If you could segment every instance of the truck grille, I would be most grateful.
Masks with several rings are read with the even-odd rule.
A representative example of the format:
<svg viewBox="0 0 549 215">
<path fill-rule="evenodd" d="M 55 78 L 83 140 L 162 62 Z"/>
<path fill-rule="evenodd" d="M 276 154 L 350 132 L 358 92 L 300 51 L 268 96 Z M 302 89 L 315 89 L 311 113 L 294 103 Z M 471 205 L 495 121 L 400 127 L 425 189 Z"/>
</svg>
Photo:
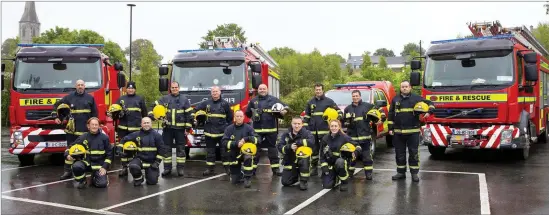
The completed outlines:
<svg viewBox="0 0 549 215">
<path fill-rule="evenodd" d="M 486 119 L 497 118 L 498 114 L 498 109 L 496 108 L 484 108 L 484 109 L 477 111 L 471 112 L 466 115 L 462 115 L 454 117 L 452 118 L 455 119 Z M 477 108 L 444 108 L 440 109 L 435 109 L 434 113 L 436 118 L 444 118 L 458 114 L 462 113 L 464 111 L 470 111 Z"/>
<path fill-rule="evenodd" d="M 49 110 L 27 110 L 25 115 L 27 120 L 37 120 L 46 117 L 51 116 L 52 109 Z"/>
</svg>

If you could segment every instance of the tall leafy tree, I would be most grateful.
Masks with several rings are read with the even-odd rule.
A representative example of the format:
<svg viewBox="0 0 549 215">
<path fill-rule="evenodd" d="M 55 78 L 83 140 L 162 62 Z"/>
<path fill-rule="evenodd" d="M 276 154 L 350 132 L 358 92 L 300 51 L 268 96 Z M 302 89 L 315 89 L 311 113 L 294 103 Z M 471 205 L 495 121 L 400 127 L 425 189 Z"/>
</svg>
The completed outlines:
<svg viewBox="0 0 549 215">
<path fill-rule="evenodd" d="M 131 78 L 137 83 L 137 89 L 136 93 L 144 97 L 146 103 L 149 104 L 156 100 L 161 95 L 158 89 L 158 83 L 159 76 L 157 68 L 160 57 L 156 52 L 154 48 L 152 43 L 144 43 L 139 50 L 139 59 L 136 66 L 140 68 L 140 72 Z"/>
<path fill-rule="evenodd" d="M 378 56 L 391 57 L 395 57 L 395 55 L 393 51 L 385 48 L 380 48 L 378 49 L 374 52 L 374 56 Z"/>
<path fill-rule="evenodd" d="M 538 41 L 548 50 L 549 50 L 549 22 L 545 22 L 547 23 L 539 23 L 537 27 L 532 32 Z M 545 57 L 549 57 L 549 56 L 545 56 Z"/>
<path fill-rule="evenodd" d="M 143 49 L 143 46 L 147 48 L 152 47 L 153 55 L 155 55 L 158 60 L 155 62 L 158 66 L 163 58 L 163 57 L 157 53 L 155 49 L 154 48 L 152 41 L 151 41 L 147 39 L 137 39 L 132 42 L 132 48 L 131 52 L 132 66 L 136 66 L 135 70 L 136 69 L 141 69 L 139 68 L 138 67 L 138 62 L 142 59 L 141 52 L 142 54 L 141 49 Z M 130 48 L 129 46 L 124 50 L 124 54 L 129 57 L 130 55 Z"/>
<path fill-rule="evenodd" d="M 411 54 L 413 52 L 420 53 L 420 48 L 418 44 L 410 42 L 405 45 L 404 44 L 403 50 L 400 54 L 400 56 L 407 56 Z M 421 53 L 425 53 L 425 49 L 421 48 Z"/>
<path fill-rule="evenodd" d="M 245 36 L 245 32 L 242 27 L 234 23 L 227 23 L 229 24 L 217 25 L 216 29 L 212 30 L 209 30 L 206 35 L 202 37 L 202 41 L 198 45 L 203 49 L 208 48 L 207 43 L 207 41 L 213 41 L 214 37 L 229 37 L 236 36 L 242 43 L 246 43 L 247 39 Z M 214 43 L 214 47 L 216 47 L 215 45 Z"/>
</svg>

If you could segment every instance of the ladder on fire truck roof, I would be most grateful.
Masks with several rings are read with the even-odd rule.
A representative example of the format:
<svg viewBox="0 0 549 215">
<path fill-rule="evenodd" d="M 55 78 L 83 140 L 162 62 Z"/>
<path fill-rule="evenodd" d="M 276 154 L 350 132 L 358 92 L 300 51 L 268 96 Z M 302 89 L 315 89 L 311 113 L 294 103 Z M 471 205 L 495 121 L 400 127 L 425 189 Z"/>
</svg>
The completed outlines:
<svg viewBox="0 0 549 215">
<path fill-rule="evenodd" d="M 549 55 L 549 51 L 542 46 L 528 29 L 526 26 L 514 27 L 502 27 L 501 23 L 500 24 L 499 20 L 492 22 L 481 22 L 469 23 L 468 26 L 471 31 L 475 37 L 481 37 L 501 35 L 513 35 L 513 41 L 521 44 L 526 47 L 531 49 L 542 55 Z"/>
<path fill-rule="evenodd" d="M 271 69 L 278 66 L 276 62 L 264 49 L 259 46 L 259 43 L 252 43 L 248 46 L 240 41 L 235 35 L 231 37 L 214 37 L 214 41 L 213 41 L 218 48 L 241 48 L 248 51 L 252 55 L 257 59 L 268 64 Z M 209 49 L 213 49 L 213 44 L 209 44 Z"/>
</svg>

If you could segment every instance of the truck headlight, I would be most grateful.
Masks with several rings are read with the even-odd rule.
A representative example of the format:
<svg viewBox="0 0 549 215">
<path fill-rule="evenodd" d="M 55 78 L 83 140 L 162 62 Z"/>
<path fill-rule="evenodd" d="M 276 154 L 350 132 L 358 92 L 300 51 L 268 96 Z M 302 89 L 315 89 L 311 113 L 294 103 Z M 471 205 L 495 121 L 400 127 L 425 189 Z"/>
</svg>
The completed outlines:
<svg viewBox="0 0 549 215">
<path fill-rule="evenodd" d="M 13 135 L 14 139 L 14 143 L 20 144 L 21 142 L 22 144 L 23 139 L 22 132 L 18 130 L 16 131 L 14 131 Z"/>
<path fill-rule="evenodd" d="M 511 144 L 512 138 L 512 136 L 513 130 L 503 130 L 500 135 L 500 140 L 501 138 L 500 144 Z"/>
<path fill-rule="evenodd" d="M 423 142 L 432 142 L 431 137 L 432 133 L 431 135 L 431 132 L 429 128 L 424 128 L 423 131 Z"/>
</svg>

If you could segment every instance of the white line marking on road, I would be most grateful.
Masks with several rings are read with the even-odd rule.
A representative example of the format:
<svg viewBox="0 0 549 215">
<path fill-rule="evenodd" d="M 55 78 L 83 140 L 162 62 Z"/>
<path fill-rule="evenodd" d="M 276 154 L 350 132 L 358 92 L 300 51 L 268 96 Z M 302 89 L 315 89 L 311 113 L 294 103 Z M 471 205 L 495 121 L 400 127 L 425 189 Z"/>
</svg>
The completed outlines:
<svg viewBox="0 0 549 215">
<path fill-rule="evenodd" d="M 2 194 L 7 193 L 13 192 L 16 191 L 29 189 L 39 187 L 55 184 L 64 182 L 73 180 L 75 179 L 71 178 L 69 179 L 61 180 L 47 183 L 43 184 L 36 185 L 27 187 L 18 188 L 13 190 L 3 191 Z M 123 169 L 120 169 L 116 170 L 109 171 L 106 173 L 111 173 L 120 171 Z M 90 177 L 90 175 L 86 176 L 89 177 Z"/>
<path fill-rule="evenodd" d="M 481 210 L 481 214 L 491 214 L 490 209 L 489 196 L 487 184 L 486 177 L 484 173 L 480 173 L 482 174 L 478 174 L 479 178 L 479 186 L 480 198 Z"/>
<path fill-rule="evenodd" d="M 201 162 L 205 163 L 207 161 L 203 160 L 188 160 L 186 161 L 195 162 Z M 270 166 L 270 164 L 264 163 L 260 163 L 262 164 L 258 164 L 258 166 Z M 214 163 L 222 163 L 222 161 L 217 161 Z"/>
<path fill-rule="evenodd" d="M 464 174 L 473 175 L 484 174 L 484 173 L 466 172 L 447 171 L 442 171 L 430 170 L 420 170 L 420 174 L 421 172 L 436 173 L 453 174 Z M 374 167 L 374 171 L 395 171 L 396 173 L 396 169 L 375 169 Z"/>
<path fill-rule="evenodd" d="M 99 210 L 101 210 L 105 211 L 109 210 L 139 201 L 146 199 L 163 194 L 169 192 L 177 190 L 186 187 L 199 183 L 213 179 L 226 175 L 224 172 L 223 174 L 219 174 L 208 178 L 206 178 L 188 183 L 169 189 L 159 192 L 142 197 L 132 200 L 118 204 L 108 207 Z"/>
<path fill-rule="evenodd" d="M 120 213 L 111 212 L 107 211 L 104 211 L 93 209 L 75 206 L 62 204 L 50 202 L 41 201 L 15 197 L 2 195 L 2 198 L 16 201 L 20 201 L 25 202 L 37 204 L 50 206 L 68 209 L 76 210 L 86 212 L 101 214 L 122 214 Z"/>
<path fill-rule="evenodd" d="M 324 189 L 320 191 L 316 194 L 290 210 L 287 212 L 283 214 L 285 215 L 292 215 L 304 208 L 318 199 L 333 189 L 334 188 L 331 189 Z M 355 169 L 355 171 L 353 175 L 355 175 L 363 169 Z M 336 187 L 341 183 L 337 183 L 334 187 L 335 188 Z"/>
<path fill-rule="evenodd" d="M 3 169 L 0 171 L 5 171 L 18 169 L 22 169 L 31 167 L 42 166 L 42 164 L 38 164 L 36 165 L 32 165 L 28 166 L 18 167 Z"/>
</svg>

